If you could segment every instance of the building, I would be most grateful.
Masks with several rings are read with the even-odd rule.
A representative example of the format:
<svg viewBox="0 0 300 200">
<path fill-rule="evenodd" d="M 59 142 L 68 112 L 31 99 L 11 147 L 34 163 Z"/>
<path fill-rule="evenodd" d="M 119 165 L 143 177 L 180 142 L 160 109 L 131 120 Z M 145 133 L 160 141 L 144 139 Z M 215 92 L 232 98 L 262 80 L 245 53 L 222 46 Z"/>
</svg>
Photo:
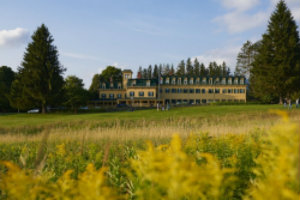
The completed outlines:
<svg viewBox="0 0 300 200">
<path fill-rule="evenodd" d="M 237 76 L 218 77 L 184 76 L 162 76 L 157 79 L 150 79 L 132 78 L 132 70 L 123 70 L 122 75 L 122 82 L 116 82 L 112 80 L 109 82 L 101 82 L 100 84 L 98 105 L 107 106 L 126 105 L 134 107 L 156 107 L 158 102 L 161 106 L 180 104 L 205 104 L 213 102 L 246 102 L 246 82 L 245 77 Z"/>
</svg>

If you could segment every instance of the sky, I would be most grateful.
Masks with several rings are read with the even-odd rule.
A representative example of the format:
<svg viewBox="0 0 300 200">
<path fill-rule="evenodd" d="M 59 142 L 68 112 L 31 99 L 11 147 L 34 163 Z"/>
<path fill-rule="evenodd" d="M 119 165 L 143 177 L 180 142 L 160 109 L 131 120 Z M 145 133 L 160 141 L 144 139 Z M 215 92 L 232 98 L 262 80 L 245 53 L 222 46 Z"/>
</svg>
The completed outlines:
<svg viewBox="0 0 300 200">
<path fill-rule="evenodd" d="M 195 58 L 207 65 L 211 61 L 215 61 L 220 64 L 224 61 L 234 71 L 237 55 L 243 44 L 248 40 L 255 42 L 261 38 L 262 34 L 266 31 L 269 18 L 279 0 L 105 0 L 0 0 L 0 66 L 5 65 L 11 67 L 15 72 L 21 64 L 25 50 L 36 28 L 43 23 L 47 26 L 54 39 L 54 44 L 58 49 L 60 62 L 67 70 L 63 76 L 75 75 L 82 79 L 87 89 L 90 85 L 94 74 L 99 73 L 108 65 L 112 65 L 122 69 L 132 69 L 135 77 L 139 66 L 147 67 L 151 64 L 168 63 L 172 64 L 176 67 L 180 60 L 185 60 L 189 57 L 193 59 Z M 300 0 L 285 0 L 299 28 L 300 18 Z"/>
</svg>

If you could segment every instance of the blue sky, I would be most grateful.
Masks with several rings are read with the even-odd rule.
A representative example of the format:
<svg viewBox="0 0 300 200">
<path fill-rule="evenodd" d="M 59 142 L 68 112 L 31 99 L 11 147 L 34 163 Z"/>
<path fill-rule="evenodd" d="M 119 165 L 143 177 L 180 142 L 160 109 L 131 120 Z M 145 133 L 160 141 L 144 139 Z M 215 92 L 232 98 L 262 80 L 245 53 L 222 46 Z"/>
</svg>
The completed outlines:
<svg viewBox="0 0 300 200">
<path fill-rule="evenodd" d="M 44 22 L 55 39 L 54 44 L 58 47 L 61 63 L 67 70 L 64 76 L 75 75 L 83 79 L 87 89 L 95 72 L 99 73 L 108 65 L 113 65 L 122 69 L 129 68 L 136 72 L 139 66 L 146 67 L 150 64 L 163 63 L 172 63 L 176 66 L 181 59 L 197 58 L 206 64 L 211 61 L 226 62 L 233 70 L 235 66 L 236 56 L 245 40 L 257 41 L 265 31 L 270 14 L 274 10 L 277 0 L 171 0 L 109 0 L 105 1 L 87 0 L 45 0 L 41 1 L 35 0 L 0 0 L 0 65 L 7 65 L 16 70 L 22 60 L 25 49 L 30 39 L 30 35 Z M 291 10 L 298 25 L 300 21 L 300 0 L 286 0 L 287 4 Z"/>
</svg>

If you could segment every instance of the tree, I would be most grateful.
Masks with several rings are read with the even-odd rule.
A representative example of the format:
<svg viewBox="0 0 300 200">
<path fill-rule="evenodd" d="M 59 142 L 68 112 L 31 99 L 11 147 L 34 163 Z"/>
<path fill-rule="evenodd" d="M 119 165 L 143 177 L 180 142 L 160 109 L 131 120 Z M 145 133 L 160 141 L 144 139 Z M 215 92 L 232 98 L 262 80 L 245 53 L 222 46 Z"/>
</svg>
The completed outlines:
<svg viewBox="0 0 300 200">
<path fill-rule="evenodd" d="M 199 76 L 200 74 L 200 64 L 198 60 L 196 59 L 198 58 L 195 58 L 194 63 L 194 72 L 192 73 L 196 76 Z"/>
<path fill-rule="evenodd" d="M 107 66 L 106 69 L 105 69 L 101 72 L 100 77 L 101 81 L 109 82 L 111 78 L 112 79 L 115 81 L 117 81 L 121 82 L 122 80 L 122 70 L 113 66 Z"/>
<path fill-rule="evenodd" d="M 148 76 L 145 78 L 151 79 L 152 77 L 152 65 L 149 65 L 148 70 L 148 74 L 147 72 Z"/>
<path fill-rule="evenodd" d="M 186 75 L 192 76 L 194 72 L 193 66 L 190 58 L 188 58 L 186 64 Z"/>
<path fill-rule="evenodd" d="M 208 75 L 208 71 L 205 67 L 205 66 L 202 62 L 200 65 L 200 76 L 207 76 Z"/>
<path fill-rule="evenodd" d="M 250 71 L 253 65 L 254 60 L 256 53 L 257 55 L 257 50 L 260 43 L 261 42 L 257 42 L 253 44 L 249 41 L 245 42 L 247 43 L 244 43 L 242 48 L 237 57 L 237 62 L 234 75 L 243 76 L 249 78 L 250 74 Z"/>
<path fill-rule="evenodd" d="M 178 65 L 177 68 L 176 75 L 179 76 L 184 76 L 185 74 L 185 63 L 183 59 Z"/>
<path fill-rule="evenodd" d="M 89 88 L 90 95 L 91 99 L 98 99 L 99 97 L 99 90 L 100 86 L 101 76 L 100 74 L 95 74 L 93 77 L 92 82 Z"/>
<path fill-rule="evenodd" d="M 62 89 L 64 81 L 62 76 L 65 70 L 60 64 L 58 58 L 58 52 L 56 47 L 52 44 L 54 40 L 46 26 L 43 23 L 34 33 L 32 36 L 32 42 L 28 44 L 21 66 L 18 70 L 21 75 L 20 79 L 20 83 L 24 85 L 23 89 L 26 94 L 33 100 L 32 104 L 38 104 L 42 109 L 42 113 L 45 113 L 47 106 L 52 105 L 59 103 L 62 93 Z"/>
<path fill-rule="evenodd" d="M 6 66 L 2 66 L 1 68 L 0 66 L 0 112 L 4 112 L 10 110 L 11 108 L 9 102 L 9 97 L 11 85 L 15 78 L 15 74 L 11 68 Z"/>
<path fill-rule="evenodd" d="M 175 75 L 175 72 L 173 64 L 171 66 L 169 75 Z"/>
<path fill-rule="evenodd" d="M 224 76 L 225 77 L 230 75 L 230 68 L 228 67 L 227 66 L 225 62 L 223 60 L 222 67 L 221 65 L 222 69 L 221 76 Z"/>
<path fill-rule="evenodd" d="M 75 76 L 68 76 L 66 79 L 64 88 L 65 96 L 66 101 L 65 99 L 64 105 L 70 107 L 76 114 L 79 107 L 85 105 L 88 99 L 88 93 L 84 88 L 83 80 Z"/>
<path fill-rule="evenodd" d="M 291 99 L 294 94 L 299 92 L 300 78 L 300 50 L 299 35 L 296 23 L 291 14 L 284 1 L 280 1 L 277 5 L 275 10 L 272 14 L 269 22 L 267 30 L 262 39 L 261 44 L 258 49 L 258 53 L 253 63 L 253 67 L 251 70 L 250 83 L 254 96 L 269 102 L 275 98 L 282 102 L 284 98 Z"/>
<path fill-rule="evenodd" d="M 164 64 L 163 71 L 163 75 L 170 75 L 170 66 L 171 65 L 167 64 L 165 66 Z"/>
<path fill-rule="evenodd" d="M 153 78 L 157 79 L 158 77 L 158 67 L 155 63 L 153 73 Z"/>
</svg>

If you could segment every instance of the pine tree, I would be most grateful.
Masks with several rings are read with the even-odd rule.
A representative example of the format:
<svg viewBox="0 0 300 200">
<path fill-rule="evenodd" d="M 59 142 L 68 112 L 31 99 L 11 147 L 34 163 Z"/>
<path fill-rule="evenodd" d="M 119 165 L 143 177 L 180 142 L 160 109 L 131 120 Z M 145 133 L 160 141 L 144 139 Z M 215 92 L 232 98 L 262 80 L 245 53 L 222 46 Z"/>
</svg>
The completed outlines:
<svg viewBox="0 0 300 200">
<path fill-rule="evenodd" d="M 184 76 L 185 74 L 185 63 L 183 59 L 178 65 L 177 68 L 176 75 L 179 76 Z"/>
<path fill-rule="evenodd" d="M 34 101 L 33 104 L 39 105 L 42 109 L 42 113 L 45 113 L 47 106 L 57 104 L 62 94 L 62 89 L 64 82 L 62 75 L 65 70 L 60 64 L 58 58 L 58 52 L 56 47 L 52 44 L 54 40 L 46 26 L 43 23 L 34 33 L 32 36 L 32 42 L 28 46 L 24 55 L 23 61 L 19 70 L 22 75 L 21 82 L 24 86 L 24 92 Z"/>
<path fill-rule="evenodd" d="M 192 76 L 194 71 L 193 68 L 193 66 L 190 58 L 188 58 L 186 64 L 186 75 Z"/>
<path fill-rule="evenodd" d="M 258 53 L 253 64 L 250 78 L 251 84 L 251 88 L 255 96 L 265 101 L 269 102 L 276 98 L 280 100 L 281 103 L 284 98 L 290 99 L 295 93 L 299 93 L 300 77 L 300 50 L 299 35 L 295 21 L 292 16 L 284 1 L 280 1 L 277 5 L 275 10 L 271 16 L 266 33 L 263 36 L 260 47 L 258 49 Z"/>
<path fill-rule="evenodd" d="M 192 73 L 196 76 L 199 76 L 200 74 L 200 64 L 198 60 L 196 59 L 198 58 L 195 58 L 194 63 L 194 72 Z"/>
<path fill-rule="evenodd" d="M 207 76 L 208 75 L 208 71 L 205 67 L 205 66 L 202 62 L 200 65 L 200 76 Z"/>
<path fill-rule="evenodd" d="M 170 74 L 170 66 L 171 65 L 167 64 L 165 66 L 164 64 L 163 75 L 167 75 L 166 76 Z"/>
<path fill-rule="evenodd" d="M 9 67 L 5 66 L 1 66 L 3 67 L 0 67 L 0 112 L 2 112 L 9 111 L 11 108 L 9 103 L 9 99 L 10 89 L 13 82 L 15 78 L 15 74 L 13 70 Z"/>
<path fill-rule="evenodd" d="M 149 65 L 148 70 L 147 76 L 148 74 L 147 79 L 151 79 L 152 77 L 152 65 Z"/>
<path fill-rule="evenodd" d="M 170 74 L 168 75 L 172 75 L 170 76 L 175 75 L 175 72 L 173 64 L 172 63 L 170 70 Z"/>
<path fill-rule="evenodd" d="M 153 78 L 157 79 L 158 77 L 158 67 L 155 63 L 153 73 Z"/>
</svg>

